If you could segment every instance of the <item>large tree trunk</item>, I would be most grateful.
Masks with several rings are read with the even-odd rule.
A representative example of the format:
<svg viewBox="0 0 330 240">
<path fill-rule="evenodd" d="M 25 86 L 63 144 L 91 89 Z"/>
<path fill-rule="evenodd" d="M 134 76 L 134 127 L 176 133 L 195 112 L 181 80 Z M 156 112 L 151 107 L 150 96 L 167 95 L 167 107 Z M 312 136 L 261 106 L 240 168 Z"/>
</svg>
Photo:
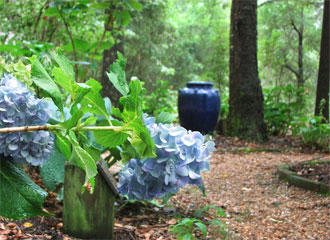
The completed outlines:
<svg viewBox="0 0 330 240">
<path fill-rule="evenodd" d="M 330 0 L 324 0 L 324 11 L 323 15 L 322 34 L 321 43 L 320 56 L 319 67 L 317 87 L 316 97 L 315 112 L 315 117 L 322 114 L 327 121 L 329 121 L 329 110 L 330 76 L 330 61 L 329 63 L 330 56 L 329 51 L 330 53 L 329 44 L 330 41 L 329 36 L 329 27 L 330 29 L 329 22 Z M 321 103 L 322 101 L 323 99 L 323 103 Z"/>
<path fill-rule="evenodd" d="M 101 83 L 103 87 L 102 92 L 102 96 L 104 97 L 108 97 L 110 98 L 113 105 L 117 105 L 118 102 L 121 95 L 114 87 L 109 80 L 107 74 L 105 73 L 110 71 L 110 65 L 118 58 L 117 53 L 118 51 L 124 55 L 123 35 L 120 35 L 116 37 L 116 44 L 114 45 L 109 49 L 104 51 L 103 54 L 102 75 L 101 79 Z"/>
<path fill-rule="evenodd" d="M 263 141 L 267 139 L 263 108 L 263 96 L 260 81 L 258 76 L 257 57 L 257 0 L 233 0 L 232 4 L 231 17 L 230 52 L 230 85 L 229 108 L 228 125 L 227 134 L 257 141 Z"/>
</svg>

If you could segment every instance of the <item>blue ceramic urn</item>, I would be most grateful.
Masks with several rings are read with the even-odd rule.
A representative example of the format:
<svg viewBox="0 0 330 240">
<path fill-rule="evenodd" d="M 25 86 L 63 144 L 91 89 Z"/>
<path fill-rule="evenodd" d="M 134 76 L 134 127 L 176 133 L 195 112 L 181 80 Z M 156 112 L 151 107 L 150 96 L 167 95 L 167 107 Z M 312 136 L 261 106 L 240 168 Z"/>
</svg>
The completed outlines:
<svg viewBox="0 0 330 240">
<path fill-rule="evenodd" d="M 179 90 L 178 103 L 179 117 L 180 125 L 184 127 L 189 130 L 195 131 L 199 131 L 203 133 L 208 133 L 214 131 L 216 127 L 219 114 L 221 102 L 220 95 L 218 90 L 212 88 L 214 83 L 197 81 L 187 82 L 187 87 Z"/>
</svg>

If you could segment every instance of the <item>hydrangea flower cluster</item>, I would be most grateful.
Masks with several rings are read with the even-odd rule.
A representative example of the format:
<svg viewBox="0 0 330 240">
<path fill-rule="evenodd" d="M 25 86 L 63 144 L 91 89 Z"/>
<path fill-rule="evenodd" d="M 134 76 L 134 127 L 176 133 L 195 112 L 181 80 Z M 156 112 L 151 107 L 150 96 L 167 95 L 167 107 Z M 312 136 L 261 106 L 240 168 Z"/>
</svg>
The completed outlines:
<svg viewBox="0 0 330 240">
<path fill-rule="evenodd" d="M 145 122 L 150 133 L 155 143 L 157 157 L 152 159 L 132 159 L 126 164 L 121 172 L 119 181 L 120 185 L 118 189 L 122 195 L 127 195 L 129 199 L 146 200 L 150 201 L 154 198 L 160 197 L 164 197 L 169 193 L 173 194 L 177 193 L 179 189 L 189 184 L 198 185 L 202 185 L 201 171 L 209 171 L 209 163 L 210 153 L 215 149 L 214 142 L 210 141 L 206 142 L 204 137 L 201 133 L 194 131 L 188 131 L 184 128 L 166 124 L 156 124 L 154 118 L 145 118 Z"/>
<path fill-rule="evenodd" d="M 0 128 L 10 127 L 29 126 L 43 125 L 47 123 L 49 117 L 46 111 L 47 105 L 45 101 L 38 99 L 28 90 L 26 86 L 10 75 L 5 75 L 0 82 Z M 39 131 L 37 132 L 22 132 L 0 133 L 0 154 L 4 154 L 4 156 L 11 156 L 14 160 L 27 163 L 36 166 L 42 164 L 50 155 L 54 142 L 54 137 L 49 131 Z"/>
</svg>

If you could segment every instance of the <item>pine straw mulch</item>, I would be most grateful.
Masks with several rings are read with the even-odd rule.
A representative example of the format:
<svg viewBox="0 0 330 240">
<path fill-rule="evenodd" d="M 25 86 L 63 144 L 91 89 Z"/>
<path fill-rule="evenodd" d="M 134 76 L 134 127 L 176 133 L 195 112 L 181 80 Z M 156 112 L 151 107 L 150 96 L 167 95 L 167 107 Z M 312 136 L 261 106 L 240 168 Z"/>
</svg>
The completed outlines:
<svg viewBox="0 0 330 240">
<path fill-rule="evenodd" d="M 266 144 L 258 144 L 241 141 L 235 138 L 216 136 L 217 149 L 211 160 L 211 171 L 203 174 L 206 192 L 204 197 L 197 187 L 190 186 L 182 190 L 168 202 L 167 206 L 144 205 L 140 203 L 128 203 L 116 214 L 115 227 L 115 239 L 174 239 L 167 229 L 176 223 L 179 217 L 200 218 L 206 225 L 214 219 L 220 219 L 224 227 L 210 226 L 207 239 L 330 239 L 330 198 L 292 186 L 279 179 L 276 174 L 277 166 L 281 164 L 300 162 L 312 159 L 330 159 L 329 153 L 303 147 L 299 142 L 288 139 L 272 138 Z M 46 208 L 57 215 L 53 217 L 40 217 L 19 221 L 12 221 L 0 218 L 0 239 L 76 239 L 62 234 L 61 203 L 55 200 L 56 195 L 51 193 L 46 202 Z M 204 206 L 222 207 L 227 217 L 219 217 L 214 209 L 207 211 L 203 210 Z M 196 232 L 197 239 L 203 239 L 200 233 Z M 37 175 L 34 180 L 42 185 Z M 321 174 L 329 174 L 329 170 Z"/>
</svg>

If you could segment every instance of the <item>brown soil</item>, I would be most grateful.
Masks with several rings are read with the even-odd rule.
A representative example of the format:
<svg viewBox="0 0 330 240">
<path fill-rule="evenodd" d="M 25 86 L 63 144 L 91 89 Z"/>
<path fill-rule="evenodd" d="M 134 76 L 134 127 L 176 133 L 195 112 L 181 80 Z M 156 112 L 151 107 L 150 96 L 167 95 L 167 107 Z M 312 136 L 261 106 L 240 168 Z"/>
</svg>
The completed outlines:
<svg viewBox="0 0 330 240">
<path fill-rule="evenodd" d="M 115 228 L 115 239 L 174 239 L 173 235 L 170 235 L 168 228 L 176 223 L 179 218 L 187 217 L 201 219 L 207 226 L 215 219 L 220 220 L 221 224 L 208 227 L 208 239 L 330 239 L 330 197 L 325 197 L 319 194 L 292 186 L 280 180 L 276 174 L 277 166 L 281 164 L 296 163 L 318 158 L 329 159 L 329 154 L 314 150 L 306 149 L 295 140 L 275 138 L 264 144 L 258 144 L 241 141 L 235 138 L 216 136 L 217 149 L 211 160 L 211 171 L 203 174 L 206 192 L 204 197 L 197 187 L 190 186 L 182 190 L 164 206 L 158 206 L 150 204 L 119 202 L 117 207 L 122 206 L 120 211 L 116 213 Z M 63 234 L 61 214 L 62 202 L 56 200 L 56 193 L 50 193 L 45 205 L 46 209 L 56 215 L 52 217 L 40 217 L 32 218 L 21 221 L 12 221 L 0 218 L 0 240 L 9 239 L 76 239 Z M 315 179 L 327 174 L 321 166 L 314 165 L 313 170 L 302 168 L 296 170 L 304 175 L 313 172 Z M 39 185 L 43 184 L 35 171 L 32 176 Z M 217 215 L 217 207 L 221 207 L 226 215 L 225 217 Z M 202 239 L 200 232 L 196 232 L 197 239 Z M 204 206 L 212 206 L 209 210 L 205 210 Z M 318 174 L 314 174 L 317 170 Z"/>
<path fill-rule="evenodd" d="M 314 164 L 297 164 L 293 166 L 290 167 L 290 170 L 295 172 L 300 176 L 311 180 L 325 183 L 329 185 L 330 185 L 330 159 L 329 162 L 320 163 Z"/>
</svg>

